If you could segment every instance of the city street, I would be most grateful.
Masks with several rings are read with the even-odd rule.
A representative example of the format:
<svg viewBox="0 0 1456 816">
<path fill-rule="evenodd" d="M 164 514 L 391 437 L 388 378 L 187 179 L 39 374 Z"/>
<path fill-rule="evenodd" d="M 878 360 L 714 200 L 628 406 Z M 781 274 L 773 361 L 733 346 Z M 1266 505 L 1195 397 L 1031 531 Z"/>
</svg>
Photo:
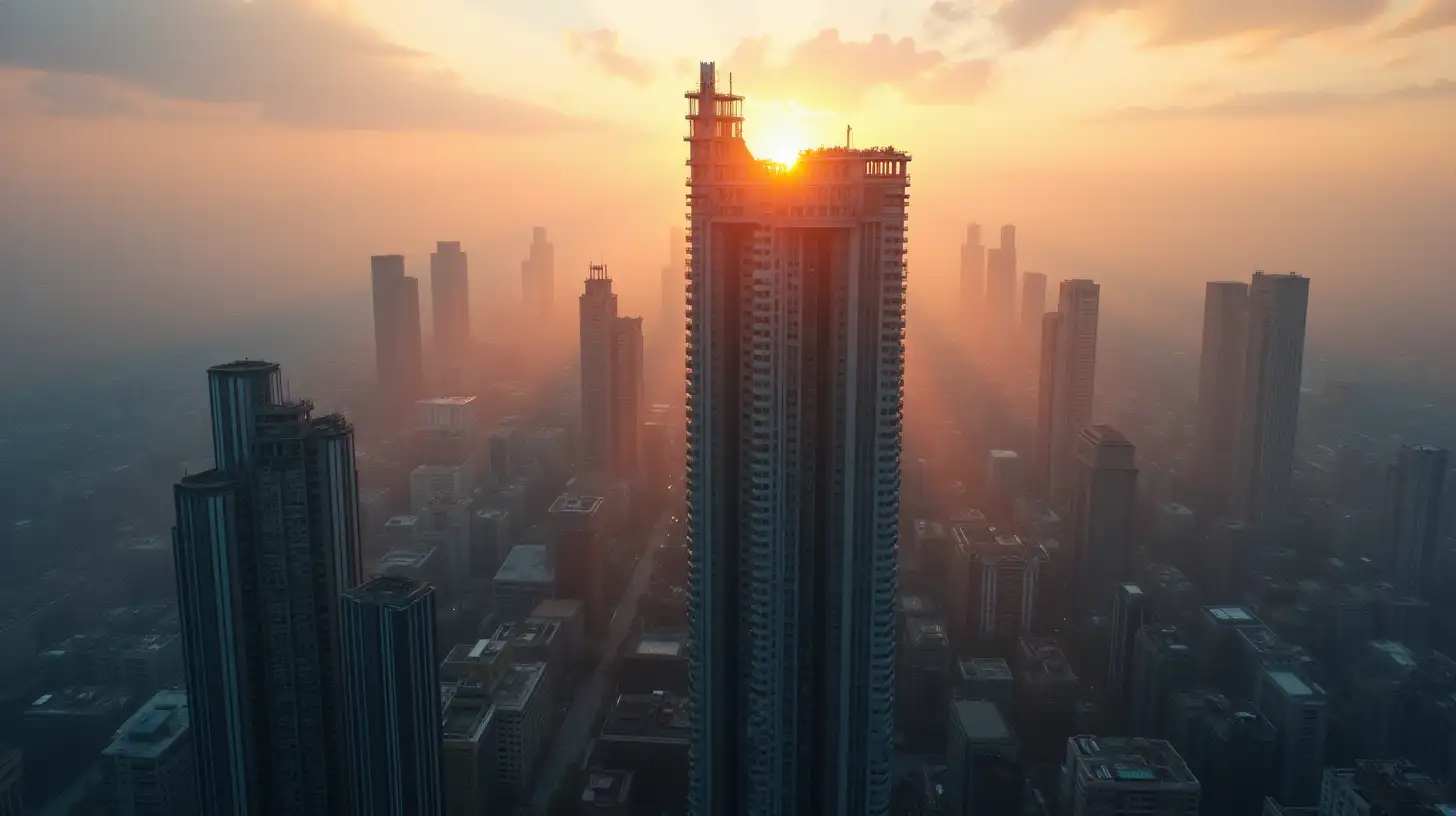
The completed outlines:
<svg viewBox="0 0 1456 816">
<path fill-rule="evenodd" d="M 656 550 L 663 541 L 668 529 L 668 518 L 666 513 L 654 527 L 647 545 L 632 574 L 610 623 L 607 641 L 603 648 L 600 661 L 588 680 L 581 685 L 540 769 L 529 809 L 532 814 L 545 814 L 555 792 L 572 767 L 579 762 L 592 736 L 592 726 L 609 690 L 609 667 L 629 633 L 636 615 L 638 601 L 647 589 Z"/>
</svg>

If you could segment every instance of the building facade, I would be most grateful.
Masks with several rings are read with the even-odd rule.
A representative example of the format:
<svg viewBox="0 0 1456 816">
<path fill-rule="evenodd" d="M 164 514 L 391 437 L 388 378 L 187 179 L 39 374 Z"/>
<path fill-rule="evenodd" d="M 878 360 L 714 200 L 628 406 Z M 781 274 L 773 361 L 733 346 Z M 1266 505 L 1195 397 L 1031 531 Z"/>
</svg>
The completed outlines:
<svg viewBox="0 0 1456 816">
<path fill-rule="evenodd" d="M 408 404 L 420 396 L 423 386 L 423 375 L 418 280 L 405 275 L 405 258 L 401 255 L 384 255 L 371 258 L 371 269 L 377 378 L 380 392 L 398 404 Z"/>
<path fill-rule="evenodd" d="M 1099 425 L 1085 428 L 1080 433 L 1076 452 L 1077 460 L 1070 523 L 1072 556 L 1081 609 L 1104 609 L 1111 603 L 1114 584 L 1131 578 L 1137 479 L 1135 448 L 1120 432 L 1109 426 Z"/>
<path fill-rule="evenodd" d="M 1388 567 L 1388 574 L 1402 590 L 1428 598 L 1433 597 L 1439 575 L 1437 561 L 1441 539 L 1441 517 L 1444 498 L 1444 482 L 1448 466 L 1447 449 L 1426 445 L 1403 445 L 1387 476 L 1385 502 L 1382 517 L 1382 555 Z"/>
<path fill-rule="evenodd" d="M 1238 438 L 1248 327 L 1249 285 L 1241 282 L 1209 282 L 1206 284 L 1194 457 L 1194 480 L 1200 513 L 1212 516 L 1227 511 L 1233 493 L 1237 445 L 1231 443 Z"/>
<path fill-rule="evenodd" d="M 1095 282 L 1087 280 L 1068 280 L 1061 283 L 1057 319 L 1044 323 L 1039 396 L 1039 430 L 1045 437 L 1038 440 L 1038 448 L 1046 452 L 1037 465 L 1046 469 L 1037 479 L 1047 486 L 1047 496 L 1054 509 L 1065 508 L 1071 500 L 1076 443 L 1081 430 L 1090 424 L 1095 380 L 1100 288 Z"/>
<path fill-rule="evenodd" d="M 792 167 L 754 159 L 743 140 L 742 97 L 719 91 L 713 63 L 703 63 L 698 89 L 688 93 L 691 268 L 688 286 L 688 536 L 691 543 L 690 616 L 695 645 L 691 675 L 693 730 L 690 809 L 694 814 L 884 814 L 889 807 L 894 695 L 896 562 L 904 364 L 905 243 L 909 154 L 891 149 L 824 148 L 803 153 Z"/>
<path fill-rule="evenodd" d="M 431 257 L 431 284 L 434 350 L 436 358 L 446 366 L 461 366 L 467 361 L 470 344 L 470 294 L 468 272 L 468 257 L 458 241 L 440 241 Z"/>
<path fill-rule="evenodd" d="M 523 303 L 527 316 L 531 318 L 549 318 L 554 300 L 554 246 L 547 238 L 546 227 L 534 227 L 527 259 L 522 262 L 522 285 Z"/>
</svg>

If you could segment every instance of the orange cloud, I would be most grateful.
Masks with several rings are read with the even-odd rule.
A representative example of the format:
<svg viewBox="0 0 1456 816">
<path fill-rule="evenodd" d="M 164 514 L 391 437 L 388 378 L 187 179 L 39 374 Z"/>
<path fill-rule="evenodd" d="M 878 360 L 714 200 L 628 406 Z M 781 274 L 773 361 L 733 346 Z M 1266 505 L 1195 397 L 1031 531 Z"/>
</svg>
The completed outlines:
<svg viewBox="0 0 1456 816">
<path fill-rule="evenodd" d="M 1456 26 L 1456 0 L 1427 0 L 1407 17 L 1384 35 L 1393 38 L 1414 36 L 1450 27 Z"/>
<path fill-rule="evenodd" d="M 584 58 L 607 73 L 640 86 L 646 86 L 652 82 L 655 72 L 649 63 L 624 53 L 619 48 L 619 36 L 615 31 L 604 28 L 589 32 L 567 31 L 566 38 L 569 51 Z"/>
<path fill-rule="evenodd" d="M 1014 47 L 1033 46 L 1060 30 L 1074 26 L 1088 19 L 1127 12 L 1147 34 L 1149 43 L 1157 45 L 1186 44 L 1253 35 L 1273 35 L 1286 38 L 1304 36 L 1327 30 L 1370 22 L 1387 9 L 1389 0 L 1010 0 L 995 12 L 994 19 Z"/>
</svg>

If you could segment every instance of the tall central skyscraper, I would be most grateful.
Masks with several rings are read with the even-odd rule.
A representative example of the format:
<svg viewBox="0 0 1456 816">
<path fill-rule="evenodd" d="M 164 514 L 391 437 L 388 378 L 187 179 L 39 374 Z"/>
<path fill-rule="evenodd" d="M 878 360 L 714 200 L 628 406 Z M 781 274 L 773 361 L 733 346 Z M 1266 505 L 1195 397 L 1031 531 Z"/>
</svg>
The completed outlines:
<svg viewBox="0 0 1456 816">
<path fill-rule="evenodd" d="M 1439 579 L 1437 564 L 1441 535 L 1441 513 L 1444 496 L 1443 487 L 1448 465 L 1448 453 L 1446 449 L 1428 445 L 1403 445 L 1388 473 L 1382 520 L 1381 554 L 1388 573 L 1403 590 L 1433 599 L 1435 584 Z"/>
<path fill-rule="evenodd" d="M 431 285 L 435 356 L 447 365 L 454 366 L 463 364 L 468 353 L 470 340 L 468 257 L 457 241 L 437 242 L 437 251 L 431 254 Z"/>
<path fill-rule="evenodd" d="M 405 275 L 405 261 L 402 255 L 384 255 L 371 258 L 372 287 L 378 386 L 382 394 L 397 405 L 408 405 L 419 397 L 422 389 L 422 361 L 420 329 L 418 280 Z"/>
<path fill-rule="evenodd" d="M 963 316 L 977 326 L 981 326 L 986 295 L 986 248 L 983 243 L 980 223 L 972 223 L 967 226 L 966 239 L 961 249 L 961 293 Z"/>
<path fill-rule="evenodd" d="M 1061 283 L 1058 312 L 1044 319 L 1038 411 L 1039 422 L 1033 479 L 1035 484 L 1044 486 L 1050 503 L 1058 509 L 1067 507 L 1071 498 L 1076 440 L 1082 429 L 1090 424 L 1095 378 L 1100 289 L 1098 284 L 1089 280 L 1068 280 Z"/>
<path fill-rule="evenodd" d="M 532 242 L 529 248 L 528 258 L 522 263 L 522 283 L 523 303 L 528 317 L 533 318 L 549 317 L 554 299 L 554 245 L 548 241 L 545 227 L 534 227 Z"/>
<path fill-rule="evenodd" d="M 1250 289 L 1244 382 L 1241 394 L 1240 428 L 1236 466 L 1233 516 L 1260 529 L 1278 520 L 1292 505 L 1292 467 L 1299 406 L 1310 279 L 1294 274 L 1270 275 L 1256 271 Z"/>
<path fill-rule="evenodd" d="M 990 332 L 990 348 L 1002 356 L 1000 363 L 1011 362 L 1004 358 L 1019 345 L 1015 330 L 1017 323 L 1016 305 L 1017 271 L 1016 227 L 1010 224 L 1001 226 L 999 246 L 988 251 L 987 262 L 985 320 Z"/>
<path fill-rule="evenodd" d="M 312 403 L 285 397 L 278 365 L 259 361 L 242 361 L 208 369 L 215 469 L 185 477 L 176 487 L 175 560 L 190 712 L 198 769 L 198 812 L 210 816 L 304 816 L 344 812 L 348 805 L 347 725 L 341 647 L 342 593 L 360 583 L 358 503 L 352 428 L 341 416 L 312 417 Z"/>
<path fill-rule="evenodd" d="M 643 396 L 643 349 L 642 318 L 617 316 L 618 301 L 606 265 L 591 265 L 579 303 L 579 327 L 582 422 L 582 464 L 588 473 L 629 476 L 635 472 Z"/>
<path fill-rule="evenodd" d="M 890 803 L 895 647 L 894 610 L 904 367 L 905 247 L 910 155 L 890 149 L 823 148 L 804 152 L 792 167 L 754 159 L 743 141 L 742 97 L 718 91 L 713 63 L 704 63 L 689 102 L 691 261 L 688 295 L 688 532 L 691 545 L 690 614 L 693 635 L 690 812 L 698 816 L 765 814 L 886 814 Z"/>
<path fill-rule="evenodd" d="M 1211 516 L 1226 512 L 1233 492 L 1239 425 L 1248 329 L 1248 284 L 1240 282 L 1208 282 L 1206 287 L 1194 460 L 1194 478 L 1200 513 Z"/>
</svg>

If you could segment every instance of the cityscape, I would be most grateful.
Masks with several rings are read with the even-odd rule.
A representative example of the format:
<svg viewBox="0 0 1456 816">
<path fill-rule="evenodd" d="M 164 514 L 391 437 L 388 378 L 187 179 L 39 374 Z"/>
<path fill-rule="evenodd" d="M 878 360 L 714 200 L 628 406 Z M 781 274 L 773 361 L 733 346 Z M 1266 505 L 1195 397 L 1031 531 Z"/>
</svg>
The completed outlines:
<svg viewBox="0 0 1456 816">
<path fill-rule="evenodd" d="M 20 283 L 0 352 L 54 361 L 13 367 L 0 409 L 0 816 L 1438 816 L 1456 812 L 1456 597 L 1456 365 L 1444 291 L 1403 282 L 1399 257 L 1369 268 L 1412 301 L 1406 314 L 1314 264 L 1288 270 L 1277 236 L 1236 252 L 1271 258 L 1243 268 L 1190 245 L 1184 271 L 1128 277 L 1071 245 L 1015 195 L 945 184 L 940 144 L 857 98 L 848 124 L 821 112 L 784 124 L 835 87 L 837 46 L 861 48 L 836 70 L 931 111 L 980 64 L 945 38 L 980 19 L 1026 50 L 1074 25 L 1034 0 L 932 4 L 921 45 L 827 29 L 777 65 L 747 39 L 726 59 L 660 64 L 625 53 L 614 30 L 568 31 L 564 48 L 603 75 L 661 97 L 671 75 L 672 138 L 618 157 L 579 134 L 548 181 L 570 207 L 548 210 L 502 166 L 490 241 L 456 221 L 424 226 L 434 245 L 376 232 L 359 209 L 348 212 L 346 281 L 285 271 L 324 257 L 289 240 L 245 251 L 258 277 L 213 292 L 180 337 L 109 328 L 157 282 L 133 275 L 134 295 L 75 292 L 85 309 L 41 320 L 32 292 L 66 282 Z M 353 11 L 297 0 L 233 6 L 236 39 L 217 38 L 217 66 L 286 17 L 328 48 L 408 61 L 419 55 L 361 21 L 393 19 L 366 2 Z M 107 76 L 105 48 L 83 70 L 52 63 L 86 40 L 39 0 L 0 1 L 0 128 L 9 69 L 29 71 L 31 93 L 62 93 L 46 77 Z M 328 119 L 406 104 L 421 119 L 490 97 L 429 71 L 397 86 L 365 64 L 380 97 L 302 112 L 251 99 L 309 141 Z M 1381 12 L 1400 18 L 1382 37 L 1451 45 L 1450 3 L 1430 0 Z M 215 127 L 172 103 L 235 104 L 204 68 L 193 99 L 158 90 L 148 127 Z M 1456 190 L 1449 152 L 1410 124 L 1410 150 L 1445 156 L 1427 181 L 1448 217 Z M 1194 12 L 1130 5 L 1154 41 L 1187 39 Z M 1441 108 L 1449 137 L 1456 96 L 1447 78 L 1387 102 Z M 80 116 L 57 107 L 44 115 L 125 140 L 122 107 Z M 1456 252 L 1447 222 L 1416 256 L 1448 278 Z M 17 259 L 49 235 L 12 239 L 0 223 L 0 271 L 31 274 Z M 15 204 L 2 188 L 24 170 L 0 157 L 0 201 L 24 220 L 55 203 Z M 356 142 L 340 185 L 387 164 Z M 1333 92 L 1278 104 L 1342 109 L 1366 91 Z M 234 145 L 214 157 L 241 180 L 260 159 Z M 1249 32 L 1312 38 L 1274 10 Z M 272 102 L 339 90 L 327 71 L 287 92 Z M 440 211 L 388 195 L 384 222 Z M 921 60 L 910 75 L 885 70 L 880 45 Z M 180 204 L 225 212 L 253 188 Z M 1257 216 L 1279 234 L 1284 200 L 1272 192 Z M 623 189 L 579 177 L 588 152 Z M 258 194 L 283 230 L 297 202 Z M 523 127 L 517 137 L 548 153 L 557 137 Z M 73 324 L 83 350 L 40 339 Z M 1138 242 L 1142 218 L 1098 240 Z M 52 104 L 102 104 L 70 86 Z M 671 182 L 642 192 L 643 165 Z M 245 241 L 218 231 L 183 242 Z M 441 157 L 408 152 L 411 172 Z M 341 132 L 391 131 L 350 119 Z M 535 122 L 549 110 L 499 109 Z M 1227 241 L 1210 214 L 1206 241 Z"/>
</svg>

